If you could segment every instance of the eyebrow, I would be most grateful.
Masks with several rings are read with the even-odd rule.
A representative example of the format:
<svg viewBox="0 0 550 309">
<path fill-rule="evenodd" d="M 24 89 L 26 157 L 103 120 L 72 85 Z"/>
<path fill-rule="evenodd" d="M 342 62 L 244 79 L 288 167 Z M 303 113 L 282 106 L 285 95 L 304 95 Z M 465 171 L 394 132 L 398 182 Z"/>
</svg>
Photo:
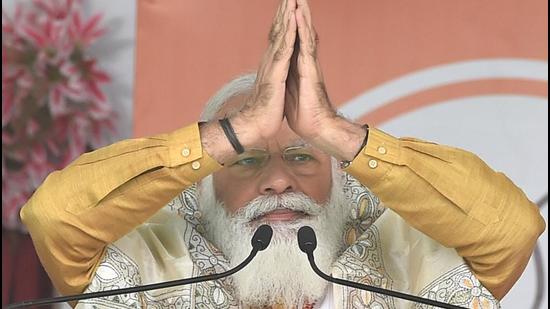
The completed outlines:
<svg viewBox="0 0 550 309">
<path fill-rule="evenodd" d="M 301 138 L 297 138 L 297 139 L 291 141 L 289 144 L 285 145 L 284 149 L 287 149 L 293 147 L 311 147 L 311 144 L 307 143 L 306 141 Z"/>
<path fill-rule="evenodd" d="M 288 143 L 283 146 L 285 147 L 278 146 L 283 150 L 296 147 L 305 147 L 314 148 L 312 145 L 301 138 L 297 138 L 292 140 Z M 250 148 L 250 149 L 261 150 L 266 150 L 266 148 L 263 144 L 262 146 L 257 145 Z"/>
</svg>

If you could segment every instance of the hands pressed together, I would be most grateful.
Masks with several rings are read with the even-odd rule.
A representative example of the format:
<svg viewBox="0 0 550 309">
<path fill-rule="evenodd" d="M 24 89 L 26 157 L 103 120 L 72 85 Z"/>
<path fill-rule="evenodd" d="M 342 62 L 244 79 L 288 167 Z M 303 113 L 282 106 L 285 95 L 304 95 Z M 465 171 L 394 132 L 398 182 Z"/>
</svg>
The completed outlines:
<svg viewBox="0 0 550 309">
<path fill-rule="evenodd" d="M 280 129 L 285 119 L 292 130 L 310 144 L 339 159 L 351 161 L 359 149 L 365 137 L 366 132 L 361 126 L 338 116 L 330 102 L 317 56 L 318 39 L 312 23 L 310 8 L 306 0 L 282 0 L 275 15 L 269 36 L 269 45 L 261 61 L 253 91 L 240 111 L 229 118 L 241 144 L 246 147 L 262 140 L 269 140 L 275 136 Z M 228 155 L 228 148 L 223 149 L 221 144 L 204 142 L 207 151 L 222 164 Z M 212 123 L 203 133 L 208 134 L 216 129 L 218 133 L 222 130 Z"/>
</svg>

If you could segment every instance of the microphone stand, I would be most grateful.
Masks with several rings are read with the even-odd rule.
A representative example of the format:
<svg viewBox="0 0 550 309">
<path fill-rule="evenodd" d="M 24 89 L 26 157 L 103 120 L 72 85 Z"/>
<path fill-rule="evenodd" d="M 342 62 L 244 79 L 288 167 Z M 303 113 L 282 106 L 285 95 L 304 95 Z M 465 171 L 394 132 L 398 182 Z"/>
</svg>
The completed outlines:
<svg viewBox="0 0 550 309">
<path fill-rule="evenodd" d="M 337 278 L 327 275 L 318 268 L 315 262 L 313 252 L 317 246 L 315 233 L 312 228 L 308 226 L 304 226 L 299 229 L 298 234 L 298 239 L 300 250 L 307 254 L 310 265 L 316 274 L 325 280 L 337 284 L 355 288 L 372 292 L 386 295 L 432 306 L 449 309 L 468 309 L 466 308 L 441 302 L 408 294 L 372 286 Z"/>
<path fill-rule="evenodd" d="M 9 305 L 5 308 L 9 309 L 33 306 L 39 306 L 53 303 L 74 301 L 86 299 L 141 292 L 149 290 L 152 290 L 207 281 L 220 279 L 231 275 L 239 271 L 249 264 L 259 251 L 265 250 L 271 241 L 272 231 L 271 227 L 267 225 L 263 225 L 258 228 L 253 237 L 251 242 L 253 247 L 251 252 L 245 260 L 235 267 L 224 272 L 217 274 L 206 275 L 192 278 L 182 279 L 139 286 L 127 288 L 97 292 L 56 297 L 25 301 Z"/>
</svg>

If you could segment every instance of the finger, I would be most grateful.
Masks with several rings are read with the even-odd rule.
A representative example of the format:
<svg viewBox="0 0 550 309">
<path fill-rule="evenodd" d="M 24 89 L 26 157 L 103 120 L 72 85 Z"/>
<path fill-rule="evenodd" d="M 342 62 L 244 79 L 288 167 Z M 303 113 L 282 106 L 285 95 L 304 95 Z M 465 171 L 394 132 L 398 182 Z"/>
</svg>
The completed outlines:
<svg viewBox="0 0 550 309">
<path fill-rule="evenodd" d="M 297 32 L 296 18 L 293 10 L 292 13 L 288 14 L 288 18 L 281 41 L 275 46 L 277 48 L 274 51 L 270 69 L 271 77 L 270 79 L 275 82 L 285 82 L 288 75 L 288 71 L 290 66 L 290 61 L 294 48 L 294 44 L 296 40 Z"/>
<path fill-rule="evenodd" d="M 268 37 L 270 43 L 275 44 L 280 36 L 281 30 L 282 32 L 288 16 L 288 12 L 291 7 L 289 4 L 290 0 L 282 0 L 279 5 L 277 12 L 273 20 L 272 25 Z M 297 0 L 292 0 L 293 3 Z M 296 5 L 294 3 L 294 8 Z"/>
<path fill-rule="evenodd" d="M 299 25 L 298 27 L 303 29 L 305 33 L 300 38 L 304 46 L 303 51 L 309 54 L 315 58 L 317 50 L 318 37 L 312 22 L 312 17 L 311 10 L 309 4 L 307 0 L 297 0 L 297 16 L 300 20 L 298 21 Z"/>
<path fill-rule="evenodd" d="M 286 85 L 286 89 L 289 96 L 291 100 L 289 101 L 296 103 L 298 98 L 297 99 L 298 91 L 298 79 L 299 81 L 298 73 L 297 62 L 299 50 L 299 40 L 295 40 L 294 48 L 293 53 L 291 57 L 289 70 Z"/>
<path fill-rule="evenodd" d="M 291 82 L 289 81 L 285 89 L 285 105 L 294 105 L 298 104 L 298 99 L 299 91 L 295 83 L 294 85 L 288 84 Z"/>
<path fill-rule="evenodd" d="M 267 70 L 272 60 L 273 52 L 272 50 L 277 41 L 281 33 L 283 19 L 284 19 L 285 12 L 284 12 L 287 6 L 288 0 L 282 0 L 279 4 L 275 15 L 273 19 L 271 27 L 268 35 L 269 47 L 267 51 L 264 54 L 260 63 L 260 67 L 258 69 L 256 81 L 262 81 Z"/>
<path fill-rule="evenodd" d="M 274 39 L 274 45 L 272 46 L 275 53 L 275 60 L 280 60 L 281 53 L 285 54 L 285 51 L 289 51 L 292 47 L 296 38 L 296 27 L 295 22 L 295 18 L 296 0 L 287 0 L 282 14 L 282 18 L 280 22 L 281 26 L 279 30 Z"/>
<path fill-rule="evenodd" d="M 316 52 L 317 46 L 316 35 L 312 32 L 312 28 L 309 27 L 305 18 L 305 14 L 302 8 L 298 7 L 296 11 L 296 19 L 297 25 L 300 44 L 300 55 L 307 57 L 311 57 L 316 58 Z"/>
<path fill-rule="evenodd" d="M 288 14 L 285 14 L 287 20 L 280 37 L 273 46 L 272 50 L 273 56 L 271 62 L 272 67 L 271 70 L 274 75 L 286 78 L 290 64 L 290 59 L 292 55 L 292 51 L 294 50 L 294 43 L 296 40 L 297 32 L 296 19 L 294 13 L 294 9 L 289 9 Z M 296 0 L 289 0 L 289 3 L 294 1 Z M 280 75 L 281 72 L 284 75 Z"/>
<path fill-rule="evenodd" d="M 297 72 L 297 65 L 298 57 L 300 50 L 300 41 L 299 39 L 295 39 L 292 56 L 291 56 L 289 72 L 290 76 L 296 76 Z"/>
<path fill-rule="evenodd" d="M 307 24 L 310 28 L 313 28 L 312 17 L 310 8 L 309 4 L 307 0 L 297 0 L 297 7 L 304 12 L 303 13 L 305 20 Z"/>
<path fill-rule="evenodd" d="M 271 46 L 272 45 L 274 44 L 278 34 L 281 30 L 281 24 L 283 17 L 284 11 L 284 7 L 286 3 L 287 0 L 282 0 L 279 4 L 277 11 L 273 19 L 271 27 L 268 36 L 268 40 Z"/>
<path fill-rule="evenodd" d="M 296 0 L 288 0 L 287 7 L 286 11 L 284 16 L 286 23 L 285 31 L 283 35 L 283 40 L 281 46 L 279 46 L 279 50 L 281 50 L 284 56 L 284 60 L 288 61 L 292 53 L 296 39 L 297 33 L 297 28 L 295 15 L 296 5 Z M 277 59 L 280 57 L 274 57 Z"/>
<path fill-rule="evenodd" d="M 275 21 L 269 36 L 270 41 L 270 45 L 264 56 L 258 72 L 258 76 L 257 80 L 259 83 L 284 82 L 288 74 L 288 70 L 289 64 L 297 34 L 296 17 L 295 19 L 296 0 L 284 0 L 281 4 L 281 11 L 278 17 Z"/>
<path fill-rule="evenodd" d="M 295 18 L 293 15 L 289 20 L 286 28 L 288 29 L 285 34 L 285 38 L 275 51 L 269 50 L 264 56 L 258 72 L 256 82 L 257 84 L 266 83 L 272 83 L 285 82 L 288 76 L 290 64 L 290 60 L 292 56 L 294 41 L 296 41 L 297 31 Z"/>
<path fill-rule="evenodd" d="M 317 51 L 318 43 L 316 33 L 311 31 L 314 30 L 308 26 L 305 19 L 304 13 L 301 8 L 298 8 L 296 12 L 297 25 L 299 38 L 299 55 L 297 63 L 298 73 L 297 75 L 299 79 L 306 78 L 313 81 L 323 82 L 323 76 L 317 56 Z"/>
</svg>

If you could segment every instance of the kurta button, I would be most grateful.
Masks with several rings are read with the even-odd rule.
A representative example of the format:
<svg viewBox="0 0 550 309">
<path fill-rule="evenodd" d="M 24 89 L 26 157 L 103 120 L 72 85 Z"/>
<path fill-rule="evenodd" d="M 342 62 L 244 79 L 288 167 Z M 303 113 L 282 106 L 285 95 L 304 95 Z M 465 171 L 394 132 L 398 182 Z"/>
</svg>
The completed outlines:
<svg viewBox="0 0 550 309">
<path fill-rule="evenodd" d="M 377 167 L 378 166 L 378 162 L 376 160 L 372 159 L 368 162 L 369 167 L 373 169 Z"/>
<path fill-rule="evenodd" d="M 194 161 L 191 166 L 193 168 L 191 169 L 197 170 L 199 169 L 201 165 L 200 162 L 196 161 Z"/>
<path fill-rule="evenodd" d="M 379 149 L 377 149 L 380 154 L 385 154 L 387 153 L 387 149 L 385 147 L 381 146 L 379 147 L 377 148 Z"/>
<path fill-rule="evenodd" d="M 188 157 L 190 154 L 190 149 L 188 148 L 183 148 L 181 152 L 182 156 L 184 157 Z"/>
</svg>

